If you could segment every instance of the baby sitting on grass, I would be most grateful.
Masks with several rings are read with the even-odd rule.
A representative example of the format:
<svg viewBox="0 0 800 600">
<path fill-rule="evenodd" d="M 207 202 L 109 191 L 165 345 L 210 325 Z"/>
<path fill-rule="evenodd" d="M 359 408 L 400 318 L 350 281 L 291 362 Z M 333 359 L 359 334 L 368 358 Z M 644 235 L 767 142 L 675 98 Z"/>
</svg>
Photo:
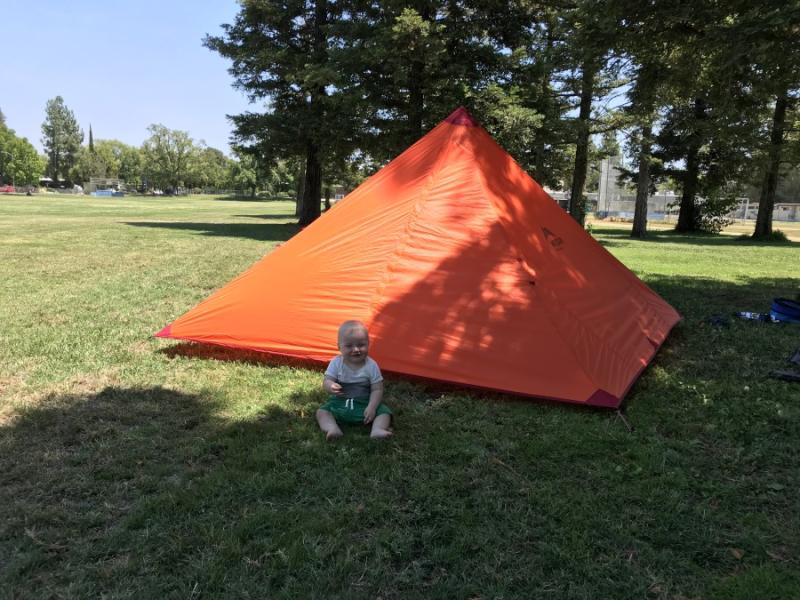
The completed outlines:
<svg viewBox="0 0 800 600">
<path fill-rule="evenodd" d="M 338 334 L 338 346 L 340 353 L 328 365 L 323 382 L 323 389 L 330 394 L 328 400 L 316 412 L 316 420 L 329 441 L 343 436 L 339 423 L 362 423 L 366 425 L 372 424 L 370 437 L 375 438 L 386 438 L 392 435 L 390 428 L 392 419 L 392 411 L 382 402 L 383 392 L 383 378 L 376 362 L 368 356 L 369 344 L 369 335 L 366 326 L 359 321 L 346 321 L 340 326 Z"/>
</svg>

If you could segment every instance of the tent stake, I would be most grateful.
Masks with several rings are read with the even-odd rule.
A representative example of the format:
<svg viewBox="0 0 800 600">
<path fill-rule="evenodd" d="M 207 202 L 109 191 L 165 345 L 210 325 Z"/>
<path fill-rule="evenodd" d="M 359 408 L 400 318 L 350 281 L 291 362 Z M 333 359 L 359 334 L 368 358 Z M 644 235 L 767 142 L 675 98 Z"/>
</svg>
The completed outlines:
<svg viewBox="0 0 800 600">
<path fill-rule="evenodd" d="M 622 420 L 623 423 L 627 429 L 629 433 L 633 433 L 634 432 L 634 428 L 627 419 L 621 409 L 617 409 L 616 412 L 617 417 Z"/>
</svg>

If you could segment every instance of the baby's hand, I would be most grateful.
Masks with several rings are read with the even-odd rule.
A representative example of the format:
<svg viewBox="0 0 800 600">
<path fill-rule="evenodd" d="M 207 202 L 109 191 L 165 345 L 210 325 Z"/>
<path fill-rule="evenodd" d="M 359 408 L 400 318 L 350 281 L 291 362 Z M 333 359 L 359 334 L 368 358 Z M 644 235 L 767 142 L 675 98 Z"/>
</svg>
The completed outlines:
<svg viewBox="0 0 800 600">
<path fill-rule="evenodd" d="M 368 405 L 364 411 L 364 424 L 370 424 L 374 420 L 376 412 L 376 408 Z"/>
<path fill-rule="evenodd" d="M 332 394 L 339 396 L 343 395 L 343 393 L 342 386 L 337 382 L 332 382 L 329 387 Z"/>
</svg>

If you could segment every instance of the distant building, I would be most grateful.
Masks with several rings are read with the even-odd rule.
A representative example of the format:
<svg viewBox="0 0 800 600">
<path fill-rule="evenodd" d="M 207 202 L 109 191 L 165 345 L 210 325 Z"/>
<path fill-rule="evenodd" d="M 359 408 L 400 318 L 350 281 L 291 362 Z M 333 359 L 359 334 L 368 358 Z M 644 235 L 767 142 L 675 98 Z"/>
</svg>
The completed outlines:
<svg viewBox="0 0 800 600">
<path fill-rule="evenodd" d="M 622 156 L 605 158 L 601 162 L 599 189 L 597 197 L 597 205 L 596 209 L 598 213 L 608 213 L 611 209 L 612 202 L 619 201 L 622 196 L 622 191 L 618 184 L 618 179 L 622 172 L 619 168 L 622 162 Z"/>
<path fill-rule="evenodd" d="M 94 193 L 100 191 L 120 191 L 124 189 L 124 183 L 118 178 L 109 178 L 91 177 L 89 182 L 84 184 L 84 188 L 87 193 Z"/>
</svg>

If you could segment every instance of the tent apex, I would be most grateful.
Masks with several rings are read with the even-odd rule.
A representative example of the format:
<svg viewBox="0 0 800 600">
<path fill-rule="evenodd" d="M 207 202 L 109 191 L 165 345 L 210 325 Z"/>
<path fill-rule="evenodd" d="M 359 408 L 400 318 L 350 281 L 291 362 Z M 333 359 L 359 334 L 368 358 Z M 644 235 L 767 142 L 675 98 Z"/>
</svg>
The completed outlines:
<svg viewBox="0 0 800 600">
<path fill-rule="evenodd" d="M 444 120 L 446 122 L 453 125 L 475 126 L 479 126 L 479 124 L 464 106 L 460 106 Z"/>
</svg>

